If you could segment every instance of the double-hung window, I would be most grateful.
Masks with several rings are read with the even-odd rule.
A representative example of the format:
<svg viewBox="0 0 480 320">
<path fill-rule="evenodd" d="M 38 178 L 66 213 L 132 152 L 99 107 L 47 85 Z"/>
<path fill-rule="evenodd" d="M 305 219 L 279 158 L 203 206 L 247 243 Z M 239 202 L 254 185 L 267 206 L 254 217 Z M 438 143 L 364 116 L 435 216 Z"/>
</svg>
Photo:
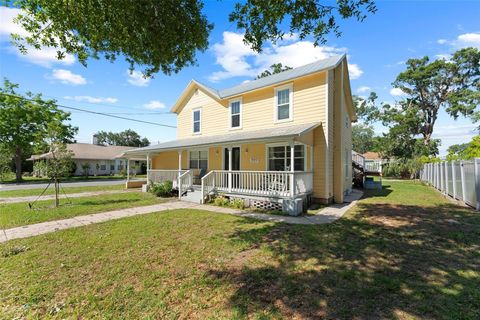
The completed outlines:
<svg viewBox="0 0 480 320">
<path fill-rule="evenodd" d="M 204 150 L 199 150 L 201 151 L 190 151 L 189 154 L 190 169 L 205 169 L 205 171 L 208 167 L 208 151 Z"/>
<path fill-rule="evenodd" d="M 241 120 L 242 122 L 241 115 L 241 110 L 242 106 L 241 104 L 241 100 L 239 99 L 240 100 L 235 100 L 230 102 L 230 128 L 232 129 L 236 129 L 241 128 L 242 125 Z"/>
<path fill-rule="evenodd" d="M 274 146 L 268 147 L 268 170 L 273 171 L 290 171 L 291 160 L 290 153 L 290 146 L 286 145 L 282 145 L 278 146 Z M 295 171 L 305 171 L 305 145 L 295 145 L 294 150 L 294 166 Z"/>
<path fill-rule="evenodd" d="M 277 122 L 288 121 L 292 120 L 292 113 L 293 109 L 292 102 L 293 88 L 291 84 L 284 86 L 275 88 L 275 121 Z"/>
<path fill-rule="evenodd" d="M 193 110 L 193 133 L 195 134 L 199 134 L 201 131 L 201 110 L 199 109 L 195 110 Z"/>
</svg>

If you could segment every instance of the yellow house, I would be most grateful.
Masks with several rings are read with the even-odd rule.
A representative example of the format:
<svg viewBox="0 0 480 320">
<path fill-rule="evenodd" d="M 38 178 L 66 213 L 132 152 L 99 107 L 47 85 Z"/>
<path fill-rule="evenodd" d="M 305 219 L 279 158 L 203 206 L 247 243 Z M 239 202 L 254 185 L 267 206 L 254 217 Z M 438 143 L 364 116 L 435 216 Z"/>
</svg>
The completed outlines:
<svg viewBox="0 0 480 320">
<path fill-rule="evenodd" d="M 213 195 L 221 194 L 228 197 L 245 199 L 250 205 L 261 208 L 279 208 L 289 211 L 298 211 L 302 204 L 310 201 L 342 203 L 345 194 L 351 191 L 352 173 L 351 163 L 352 159 L 351 123 L 356 120 L 352 99 L 346 55 L 340 55 L 222 90 L 214 90 L 192 79 L 172 108 L 177 115 L 177 140 L 125 152 L 124 157 L 134 157 L 145 156 L 149 164 L 148 183 L 171 180 L 179 190 L 181 199 L 193 199 L 203 202 Z"/>
</svg>

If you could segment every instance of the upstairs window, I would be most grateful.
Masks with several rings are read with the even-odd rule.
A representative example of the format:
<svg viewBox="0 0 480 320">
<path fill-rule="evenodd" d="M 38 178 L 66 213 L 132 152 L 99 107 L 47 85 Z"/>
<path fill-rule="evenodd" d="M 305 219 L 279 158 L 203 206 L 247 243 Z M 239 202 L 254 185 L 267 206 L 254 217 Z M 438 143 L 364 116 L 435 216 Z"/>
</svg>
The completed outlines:
<svg viewBox="0 0 480 320">
<path fill-rule="evenodd" d="M 230 128 L 234 129 L 235 128 L 241 128 L 241 104 L 241 100 L 238 100 L 230 102 L 230 116 L 231 114 L 230 121 Z"/>
<path fill-rule="evenodd" d="M 200 133 L 201 131 L 201 110 L 194 110 L 193 113 L 193 133 L 196 134 Z"/>
<path fill-rule="evenodd" d="M 277 122 L 288 121 L 292 120 L 292 85 L 287 85 L 281 87 L 275 88 L 275 121 Z"/>
</svg>

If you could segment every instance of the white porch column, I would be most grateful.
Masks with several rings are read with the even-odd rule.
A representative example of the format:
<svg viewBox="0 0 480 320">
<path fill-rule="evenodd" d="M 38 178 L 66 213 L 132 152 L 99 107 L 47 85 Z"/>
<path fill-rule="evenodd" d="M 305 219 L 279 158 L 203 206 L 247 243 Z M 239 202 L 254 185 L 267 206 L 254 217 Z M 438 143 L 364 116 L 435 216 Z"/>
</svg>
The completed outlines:
<svg viewBox="0 0 480 320">
<path fill-rule="evenodd" d="M 230 145 L 228 148 L 228 155 L 229 159 L 228 164 L 228 189 L 230 193 L 232 190 L 232 148 Z"/>
<path fill-rule="evenodd" d="M 295 168 L 295 160 L 294 162 L 295 156 L 294 158 L 295 152 L 295 146 L 294 141 L 291 141 L 289 145 L 290 145 L 290 173 L 291 171 L 290 178 L 290 194 L 293 199 L 295 195 L 295 178 L 294 174 Z"/>
<path fill-rule="evenodd" d="M 177 180 L 178 196 L 180 200 L 181 198 L 182 193 L 181 184 L 181 180 L 180 180 L 182 165 L 182 150 L 179 150 L 178 153 L 178 176 Z"/>
<path fill-rule="evenodd" d="M 150 179 L 149 179 L 150 163 L 150 153 L 147 153 L 146 161 L 146 165 L 147 181 L 147 186 L 149 183 Z"/>
<path fill-rule="evenodd" d="M 178 167 L 179 175 L 181 174 L 182 166 L 182 151 L 180 151 L 182 150 L 178 151 Z"/>
<path fill-rule="evenodd" d="M 130 179 L 130 160 L 128 157 L 126 160 L 127 164 L 126 162 L 127 176 L 127 183 Z"/>
</svg>

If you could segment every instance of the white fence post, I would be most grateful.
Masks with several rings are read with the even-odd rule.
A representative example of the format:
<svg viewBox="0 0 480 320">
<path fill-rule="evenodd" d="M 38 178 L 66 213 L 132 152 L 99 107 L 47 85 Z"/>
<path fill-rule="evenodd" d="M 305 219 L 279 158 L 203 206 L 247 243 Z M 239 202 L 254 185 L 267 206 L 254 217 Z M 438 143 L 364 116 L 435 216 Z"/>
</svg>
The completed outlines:
<svg viewBox="0 0 480 320">
<path fill-rule="evenodd" d="M 446 161 L 445 163 L 444 161 L 445 178 L 445 194 L 448 195 L 449 189 L 449 185 L 448 181 L 449 183 L 448 166 L 448 162 Z"/>
<path fill-rule="evenodd" d="M 474 161 L 475 175 L 475 179 L 476 197 L 476 210 L 480 210 L 480 158 L 475 158 Z"/>
<path fill-rule="evenodd" d="M 453 198 L 456 199 L 456 174 L 455 165 L 455 161 L 452 161 L 451 163 L 452 169 L 452 173 L 453 189 Z"/>
<path fill-rule="evenodd" d="M 465 177 L 464 166 L 464 162 L 462 161 L 460 161 L 461 180 L 462 192 L 462 199 L 465 204 L 466 202 L 466 184 Z"/>
</svg>

